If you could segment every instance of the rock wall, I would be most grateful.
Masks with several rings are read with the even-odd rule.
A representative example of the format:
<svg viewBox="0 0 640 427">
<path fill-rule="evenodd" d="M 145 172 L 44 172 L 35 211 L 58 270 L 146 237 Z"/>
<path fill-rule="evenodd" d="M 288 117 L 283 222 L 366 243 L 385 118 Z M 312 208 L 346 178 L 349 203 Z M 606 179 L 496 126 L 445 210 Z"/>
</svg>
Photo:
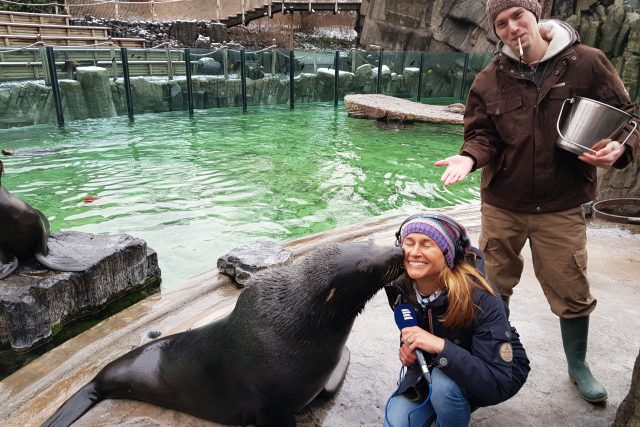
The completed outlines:
<svg viewBox="0 0 640 427">
<path fill-rule="evenodd" d="M 99 19 L 88 16 L 84 19 L 72 19 L 72 25 L 109 27 L 108 34 L 112 37 L 126 38 L 130 37 L 145 38 L 147 47 L 153 47 L 164 43 L 168 43 L 175 47 L 197 47 L 206 48 L 217 43 L 223 43 L 229 40 L 226 25 L 210 21 L 179 21 L 157 22 L 133 21 L 124 21 L 112 19 Z"/>
<path fill-rule="evenodd" d="M 390 0 L 363 0 L 360 12 L 361 18 L 356 29 L 359 33 L 359 42 L 362 46 L 372 49 L 380 48 L 391 51 L 404 50 L 414 51 L 445 52 L 459 51 L 464 52 L 485 52 L 492 51 L 498 38 L 489 29 L 485 14 L 485 0 L 458 0 L 410 1 L 401 2 Z"/>
</svg>

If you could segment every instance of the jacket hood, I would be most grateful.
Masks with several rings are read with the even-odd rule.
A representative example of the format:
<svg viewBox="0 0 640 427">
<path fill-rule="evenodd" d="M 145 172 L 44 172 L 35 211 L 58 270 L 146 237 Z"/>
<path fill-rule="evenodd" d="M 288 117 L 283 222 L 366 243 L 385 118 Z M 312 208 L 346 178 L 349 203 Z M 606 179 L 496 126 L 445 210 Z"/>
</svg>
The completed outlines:
<svg viewBox="0 0 640 427">
<path fill-rule="evenodd" d="M 548 47 L 543 57 L 540 62 L 548 61 L 566 48 L 580 41 L 579 34 L 568 24 L 562 21 L 556 20 L 545 20 L 539 22 L 538 29 L 549 32 L 549 33 L 552 38 Z M 517 61 L 519 60 L 519 55 L 501 41 L 498 43 L 498 51 L 503 54 Z"/>
</svg>

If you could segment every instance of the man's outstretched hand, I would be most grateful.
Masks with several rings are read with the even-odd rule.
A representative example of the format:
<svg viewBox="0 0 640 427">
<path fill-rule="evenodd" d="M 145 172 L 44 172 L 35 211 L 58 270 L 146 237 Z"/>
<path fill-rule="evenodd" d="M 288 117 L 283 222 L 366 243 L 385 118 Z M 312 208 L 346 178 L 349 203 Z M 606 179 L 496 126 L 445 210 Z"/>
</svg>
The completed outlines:
<svg viewBox="0 0 640 427">
<path fill-rule="evenodd" d="M 474 164 L 474 159 L 468 156 L 456 155 L 434 162 L 434 166 L 440 167 L 447 166 L 440 180 L 446 185 L 454 184 L 458 182 L 463 181 L 473 168 Z"/>
</svg>

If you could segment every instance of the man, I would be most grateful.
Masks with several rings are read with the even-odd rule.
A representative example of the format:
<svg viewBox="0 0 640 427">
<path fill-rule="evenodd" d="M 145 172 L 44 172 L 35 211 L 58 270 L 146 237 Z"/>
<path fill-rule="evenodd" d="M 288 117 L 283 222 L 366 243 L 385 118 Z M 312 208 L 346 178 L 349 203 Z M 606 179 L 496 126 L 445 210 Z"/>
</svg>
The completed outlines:
<svg viewBox="0 0 640 427">
<path fill-rule="evenodd" d="M 479 247 L 484 251 L 487 275 L 507 302 L 520 278 L 524 266 L 520 251 L 529 239 L 534 269 L 552 311 L 560 317 L 561 332 L 570 378 L 576 383 L 583 398 L 590 402 L 604 402 L 607 398 L 607 390 L 592 374 L 585 359 L 590 315 L 597 301 L 591 296 L 586 271 L 586 224 L 581 205 L 594 199 L 597 185 L 596 168 L 625 167 L 637 153 L 639 139 L 636 131 L 625 145 L 609 139 L 598 141 L 592 148 L 596 151 L 578 156 L 555 146 L 557 138 L 556 122 L 564 100 L 577 96 L 588 97 L 628 112 L 633 112 L 633 106 L 616 71 L 602 51 L 580 44 L 575 30 L 560 21 L 548 21 L 539 27 L 541 8 L 537 0 L 487 0 L 486 7 L 488 19 L 500 41 L 495 58 L 475 79 L 470 90 L 464 118 L 464 142 L 459 154 L 437 162 L 435 166 L 447 166 L 441 180 L 447 185 L 461 181 L 472 171 L 481 168 L 482 227 Z M 628 134 L 626 130 L 616 137 L 621 140 Z"/>
</svg>

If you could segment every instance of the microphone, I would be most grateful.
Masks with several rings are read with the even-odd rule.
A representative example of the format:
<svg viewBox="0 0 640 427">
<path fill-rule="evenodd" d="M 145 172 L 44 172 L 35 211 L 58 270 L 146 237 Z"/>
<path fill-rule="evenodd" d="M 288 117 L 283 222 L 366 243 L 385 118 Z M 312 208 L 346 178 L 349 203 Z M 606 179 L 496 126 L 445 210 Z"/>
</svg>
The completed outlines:
<svg viewBox="0 0 640 427">
<path fill-rule="evenodd" d="M 418 322 L 416 318 L 416 314 L 412 306 L 408 304 L 398 304 L 394 309 L 394 315 L 395 321 L 399 329 L 401 330 L 407 327 L 419 326 Z M 424 377 L 429 385 L 431 383 L 431 376 L 423 353 L 421 349 L 417 348 L 414 350 Z"/>
</svg>

